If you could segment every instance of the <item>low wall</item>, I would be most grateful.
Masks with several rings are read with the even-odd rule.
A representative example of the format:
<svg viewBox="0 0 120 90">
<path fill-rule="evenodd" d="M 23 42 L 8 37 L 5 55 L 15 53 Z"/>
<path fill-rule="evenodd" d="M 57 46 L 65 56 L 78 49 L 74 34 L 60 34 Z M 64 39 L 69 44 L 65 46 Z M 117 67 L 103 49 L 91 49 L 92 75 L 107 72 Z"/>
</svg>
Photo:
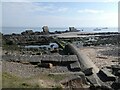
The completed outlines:
<svg viewBox="0 0 120 90">
<path fill-rule="evenodd" d="M 2 60 L 11 61 L 21 61 L 26 62 L 24 61 L 29 62 L 49 62 L 47 61 L 56 62 L 76 62 L 77 60 L 77 56 L 75 55 L 3 55 L 2 58 Z"/>
</svg>

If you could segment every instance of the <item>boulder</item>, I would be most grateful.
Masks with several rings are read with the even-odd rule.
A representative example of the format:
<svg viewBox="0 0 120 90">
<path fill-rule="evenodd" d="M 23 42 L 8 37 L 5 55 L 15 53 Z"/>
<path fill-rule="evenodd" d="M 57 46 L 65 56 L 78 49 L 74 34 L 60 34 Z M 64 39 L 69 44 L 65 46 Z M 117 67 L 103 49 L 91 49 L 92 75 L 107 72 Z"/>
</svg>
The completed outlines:
<svg viewBox="0 0 120 90">
<path fill-rule="evenodd" d="M 99 73 L 100 76 L 103 81 L 115 81 L 116 80 L 116 76 L 114 75 L 105 68 L 104 68 L 100 70 Z"/>
</svg>

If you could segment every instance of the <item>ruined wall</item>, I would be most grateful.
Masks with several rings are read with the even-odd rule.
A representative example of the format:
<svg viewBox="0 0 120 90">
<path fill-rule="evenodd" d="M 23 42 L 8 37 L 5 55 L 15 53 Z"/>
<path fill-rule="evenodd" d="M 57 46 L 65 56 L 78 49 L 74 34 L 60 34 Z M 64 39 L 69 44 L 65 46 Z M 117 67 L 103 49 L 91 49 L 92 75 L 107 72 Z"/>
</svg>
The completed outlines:
<svg viewBox="0 0 120 90">
<path fill-rule="evenodd" d="M 42 62 L 40 61 L 45 62 L 50 62 L 48 61 L 55 62 L 76 62 L 77 60 L 77 56 L 75 55 L 51 55 L 53 56 L 49 55 L 3 55 L 2 58 L 2 60 L 11 61 L 21 61 L 34 62 Z"/>
</svg>

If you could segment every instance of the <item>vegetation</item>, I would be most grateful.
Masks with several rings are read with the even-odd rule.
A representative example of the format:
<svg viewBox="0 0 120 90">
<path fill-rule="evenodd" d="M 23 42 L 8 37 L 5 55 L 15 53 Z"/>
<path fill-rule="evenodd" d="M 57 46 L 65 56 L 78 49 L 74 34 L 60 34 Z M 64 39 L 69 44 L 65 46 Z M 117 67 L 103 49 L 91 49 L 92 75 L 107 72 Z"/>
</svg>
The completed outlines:
<svg viewBox="0 0 120 90">
<path fill-rule="evenodd" d="M 53 88 L 53 90 L 61 90 L 62 88 L 62 87 L 58 82 L 63 79 L 64 79 L 66 75 L 57 75 L 45 74 L 41 74 L 41 75 L 28 78 L 22 78 L 5 72 L 2 74 L 2 88 Z M 44 82 L 39 82 L 42 81 Z"/>
<path fill-rule="evenodd" d="M 2 46 L 3 51 L 4 50 L 11 51 L 20 51 L 20 47 L 17 45 L 9 45 L 5 44 L 3 45 Z"/>
<path fill-rule="evenodd" d="M 23 79 L 19 77 L 6 73 L 3 73 L 2 76 L 2 88 L 37 88 L 40 86 L 38 84 L 34 83 L 31 84 L 31 83 L 26 80 L 28 79 Z"/>
<path fill-rule="evenodd" d="M 59 81 L 67 77 L 67 75 L 58 75 L 48 74 L 48 77 L 54 79 L 54 81 L 58 82 Z"/>
</svg>

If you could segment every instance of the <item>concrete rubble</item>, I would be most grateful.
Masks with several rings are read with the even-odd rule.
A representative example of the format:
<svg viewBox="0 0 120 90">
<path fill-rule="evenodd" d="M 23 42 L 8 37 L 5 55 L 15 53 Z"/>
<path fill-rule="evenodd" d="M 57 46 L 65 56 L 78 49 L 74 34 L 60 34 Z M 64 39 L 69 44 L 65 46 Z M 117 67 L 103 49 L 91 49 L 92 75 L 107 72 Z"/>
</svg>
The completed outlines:
<svg viewBox="0 0 120 90">
<path fill-rule="evenodd" d="M 25 64 L 29 64 L 36 65 L 38 68 L 35 69 L 35 68 L 31 71 L 31 67 L 32 68 L 35 66 L 27 66 L 27 67 L 24 72 L 24 76 L 26 71 L 28 72 L 27 68 L 29 68 L 30 70 L 29 74 L 32 73 L 34 73 L 33 74 L 38 72 L 40 73 L 46 71 L 46 72 L 49 71 L 49 73 L 59 73 L 57 72 L 64 73 L 65 71 L 66 75 L 68 71 L 71 72 L 75 72 L 74 74 L 69 77 L 59 82 L 65 87 L 74 88 L 88 88 L 91 90 L 113 90 L 111 89 L 116 90 L 120 89 L 119 84 L 120 86 L 120 65 L 111 65 L 110 70 L 108 70 L 108 68 L 99 69 L 91 60 L 80 52 L 81 51 L 76 49 L 78 48 L 70 44 L 67 44 L 65 48 L 67 53 L 69 53 L 69 55 L 14 55 L 8 54 L 2 55 L 2 59 L 6 64 L 2 67 L 6 66 L 10 69 L 5 69 L 12 72 L 16 72 L 18 73 L 20 71 L 14 70 L 12 71 L 11 67 L 7 66 L 8 64 L 5 62 L 9 62 L 15 66 L 15 62 L 19 62 L 18 65 L 21 64 L 19 65 Z M 22 66 L 18 68 L 20 68 L 21 71 L 23 69 L 21 68 L 25 66 L 23 66 Z M 75 74 L 77 72 L 79 72 L 79 74 Z M 61 67 L 56 67 L 58 66 L 63 66 Z M 48 69 L 45 69 L 46 68 Z"/>
</svg>

